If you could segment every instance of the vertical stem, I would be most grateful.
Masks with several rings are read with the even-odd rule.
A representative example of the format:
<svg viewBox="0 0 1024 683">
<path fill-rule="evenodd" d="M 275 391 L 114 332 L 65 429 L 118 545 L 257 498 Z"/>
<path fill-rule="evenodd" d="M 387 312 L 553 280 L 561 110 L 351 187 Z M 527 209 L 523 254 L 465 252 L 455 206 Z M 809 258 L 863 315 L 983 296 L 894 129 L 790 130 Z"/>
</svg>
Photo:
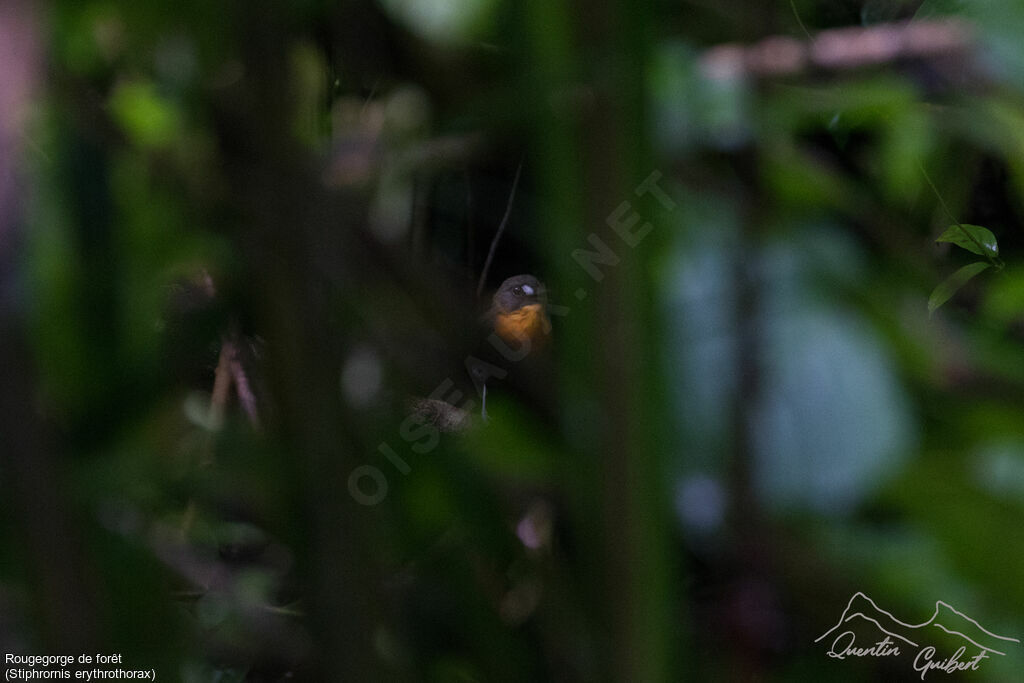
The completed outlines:
<svg viewBox="0 0 1024 683">
<path fill-rule="evenodd" d="M 548 248 L 557 291 L 580 301 L 562 321 L 563 352 L 560 358 L 568 434 L 579 452 L 563 473 L 563 484 L 573 500 L 577 532 L 588 544 L 580 550 L 595 562 L 592 575 L 584 577 L 588 600 L 600 606 L 596 639 L 606 679 L 620 681 L 680 680 L 672 670 L 669 652 L 681 649 L 672 627 L 668 543 L 664 521 L 666 486 L 661 474 L 662 458 L 658 397 L 653 360 L 644 356 L 652 346 L 651 283 L 646 265 L 657 250 L 655 237 L 632 249 L 609 228 L 610 215 L 625 201 L 646 220 L 657 220 L 656 214 L 645 212 L 635 190 L 653 170 L 644 124 L 647 9 L 622 0 L 588 0 L 579 9 L 579 33 L 571 33 L 567 14 L 554 3 L 531 3 L 527 17 L 528 43 L 534 47 L 532 68 L 540 77 L 538 100 L 555 104 L 537 124 L 544 191 L 557 196 L 548 207 Z M 620 262 L 606 268 L 600 281 L 591 280 L 572 258 L 573 250 L 589 248 L 592 233 L 611 246 Z M 579 406 L 590 406 L 582 419 Z"/>
<path fill-rule="evenodd" d="M 338 242 L 357 234 L 355 211 L 329 201 L 292 136 L 288 59 L 290 40 L 287 6 L 268 0 L 235 3 L 247 77 L 240 91 L 227 104 L 252 146 L 237 150 L 228 165 L 233 192 L 245 214 L 234 237 L 253 273 L 246 281 L 248 299 L 259 302 L 260 326 L 269 340 L 265 362 L 278 406 L 272 430 L 288 480 L 295 548 L 308 606 L 309 626 L 314 645 L 310 677 L 321 680 L 373 681 L 385 679 L 373 642 L 381 602 L 373 575 L 369 514 L 353 502 L 344 489 L 347 476 L 366 457 L 358 438 L 345 422 L 336 373 L 348 334 L 338 321 L 322 280 L 327 262 L 348 273 L 357 268 L 364 254 L 351 244 L 344 247 Z"/>
<path fill-rule="evenodd" d="M 771 560 L 765 522 L 755 480 L 755 411 L 763 390 L 762 306 L 759 256 L 764 206 L 769 203 L 762 190 L 755 169 L 759 168 L 755 149 L 740 150 L 735 157 L 736 171 L 743 183 L 745 199 L 740 214 L 740 248 L 736 249 L 733 264 L 733 279 L 736 289 L 734 324 L 736 339 L 734 360 L 737 382 L 732 400 L 732 441 L 728 472 L 730 500 L 729 515 L 729 532 L 733 535 L 736 551 L 737 571 L 745 582 L 748 576 L 761 577 L 768 569 Z M 764 676 L 763 665 L 756 650 L 748 646 L 736 645 L 729 660 L 733 671 L 730 675 L 740 680 L 759 680 Z M 744 591 L 743 585 L 737 583 L 730 591 Z M 727 604 L 736 597 L 731 592 L 726 599 Z"/>
<path fill-rule="evenodd" d="M 24 210 L 19 164 L 25 112 L 37 81 L 41 43 L 37 27 L 37 5 L 29 0 L 0 3 L 0 45 L 4 45 L 4 63 L 0 71 L 0 149 L 0 360 L 0 432 L 3 436 L 0 461 L 10 493 L 6 500 L 21 532 L 27 573 L 32 577 L 35 614 L 44 644 L 55 651 L 90 651 L 102 642 L 103 636 L 98 611 L 97 587 L 91 580 L 92 566 L 63 481 L 63 464 L 36 409 L 35 361 L 28 339 L 24 314 L 18 305 L 24 292 L 21 284 Z"/>
</svg>

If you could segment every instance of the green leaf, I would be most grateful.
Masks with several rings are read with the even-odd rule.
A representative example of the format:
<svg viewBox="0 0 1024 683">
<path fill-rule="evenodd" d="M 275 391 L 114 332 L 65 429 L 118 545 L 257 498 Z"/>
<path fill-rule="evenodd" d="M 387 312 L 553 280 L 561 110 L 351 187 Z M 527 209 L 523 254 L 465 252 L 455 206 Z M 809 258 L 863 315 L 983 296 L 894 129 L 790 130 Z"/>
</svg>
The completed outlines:
<svg viewBox="0 0 1024 683">
<path fill-rule="evenodd" d="M 120 125 L 131 140 L 140 147 L 160 147 L 168 145 L 180 136 L 183 125 L 181 112 L 171 100 L 160 94 L 154 84 L 147 82 L 122 83 L 114 91 L 110 99 L 110 109 L 114 118 Z"/>
<path fill-rule="evenodd" d="M 997 257 L 999 252 L 997 241 L 993 233 L 984 227 L 968 224 L 957 224 L 949 227 L 936 241 L 952 243 L 978 255 L 989 257 Z"/>
<path fill-rule="evenodd" d="M 1018 268 L 1006 268 L 1003 276 L 994 280 L 986 289 L 982 311 L 994 324 L 1005 327 L 1014 323 L 1024 314 L 1024 269 Z"/>
<path fill-rule="evenodd" d="M 557 447 L 551 443 L 542 426 L 533 415 L 520 404 L 501 396 L 487 398 L 487 409 L 490 419 L 486 425 L 477 424 L 477 428 L 467 430 L 461 435 L 469 460 L 487 472 L 503 479 L 538 485 L 550 482 L 553 475 L 553 466 L 558 460 Z"/>
<path fill-rule="evenodd" d="M 975 262 L 959 269 L 934 289 L 929 298 L 928 305 L 929 315 L 948 300 L 973 277 L 991 266 L 986 262 Z"/>
</svg>

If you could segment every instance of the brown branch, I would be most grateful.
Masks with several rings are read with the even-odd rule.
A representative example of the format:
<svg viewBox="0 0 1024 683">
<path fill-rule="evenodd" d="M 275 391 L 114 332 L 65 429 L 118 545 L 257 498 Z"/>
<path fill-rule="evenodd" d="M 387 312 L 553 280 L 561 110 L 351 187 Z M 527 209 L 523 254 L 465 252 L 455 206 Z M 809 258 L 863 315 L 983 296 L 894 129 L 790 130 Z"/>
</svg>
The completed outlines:
<svg viewBox="0 0 1024 683">
<path fill-rule="evenodd" d="M 241 406 L 253 428 L 259 430 L 261 426 L 256 399 L 249 382 L 243 366 L 236 353 L 231 357 L 230 366 L 231 374 Z"/>
<path fill-rule="evenodd" d="M 883 24 L 864 28 L 854 27 L 822 31 L 810 40 L 801 40 L 786 36 L 772 36 L 752 45 L 725 44 L 708 49 L 700 58 L 700 69 L 706 77 L 718 80 L 745 77 L 774 77 L 798 74 L 810 70 L 845 70 L 889 63 L 902 59 L 939 57 L 961 54 L 973 47 L 974 31 L 971 25 L 961 19 L 950 19 Z"/>
<path fill-rule="evenodd" d="M 226 339 L 222 344 L 215 373 L 214 383 L 207 415 L 206 429 L 208 430 L 202 443 L 199 463 L 200 467 L 207 467 L 213 464 L 213 452 L 214 434 L 223 424 L 232 378 L 230 367 L 234 355 L 233 344 Z M 182 519 L 179 529 L 179 536 L 182 541 L 188 538 L 198 513 L 197 503 L 194 498 L 188 501 L 182 515 Z"/>
<path fill-rule="evenodd" d="M 226 410 L 226 406 L 232 381 L 232 375 L 230 367 L 235 355 L 234 344 L 228 340 L 223 340 L 214 379 L 208 416 L 208 423 L 213 430 L 217 430 L 222 426 Z"/>
<path fill-rule="evenodd" d="M 201 463 L 208 466 L 212 461 L 212 448 L 213 434 L 223 426 L 231 388 L 234 387 L 243 411 L 254 429 L 261 428 L 256 399 L 238 354 L 238 347 L 233 334 L 224 337 L 218 360 L 210 402 L 207 422 L 210 432 Z"/>
</svg>

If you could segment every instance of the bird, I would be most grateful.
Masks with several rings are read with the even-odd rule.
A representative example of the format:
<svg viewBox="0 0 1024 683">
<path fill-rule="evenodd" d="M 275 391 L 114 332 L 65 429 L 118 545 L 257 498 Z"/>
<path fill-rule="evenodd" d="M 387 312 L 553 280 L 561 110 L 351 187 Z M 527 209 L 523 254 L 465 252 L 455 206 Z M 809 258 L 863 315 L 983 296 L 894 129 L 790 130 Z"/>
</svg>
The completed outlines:
<svg viewBox="0 0 1024 683">
<path fill-rule="evenodd" d="M 547 312 L 545 287 L 534 275 L 522 274 L 505 279 L 493 296 L 491 307 L 485 316 L 497 337 L 507 344 L 521 345 L 528 342 L 531 349 L 545 347 L 550 340 L 551 324 Z"/>
<path fill-rule="evenodd" d="M 530 274 L 520 274 L 505 279 L 494 293 L 489 307 L 480 318 L 482 334 L 475 351 L 466 356 L 464 365 L 480 400 L 480 417 L 484 422 L 488 422 L 487 403 L 488 389 L 498 381 L 505 380 L 513 367 L 517 370 L 527 369 L 544 351 L 551 343 L 552 326 L 547 311 L 547 289 L 538 278 Z M 457 432 L 468 428 L 472 423 L 469 411 L 436 398 L 417 398 L 410 401 L 410 406 L 423 422 L 432 424 L 442 431 Z"/>
<path fill-rule="evenodd" d="M 493 296 L 491 306 L 483 316 L 488 332 L 484 349 L 480 354 L 481 358 L 474 356 L 467 360 L 467 368 L 481 398 L 481 416 L 485 423 L 488 419 L 486 407 L 488 383 L 495 379 L 504 379 L 508 374 L 508 366 L 528 367 L 529 363 L 522 363 L 532 355 L 535 359 L 550 342 L 552 326 L 547 312 L 547 293 L 542 281 L 528 273 L 510 277 L 503 281 Z"/>
</svg>

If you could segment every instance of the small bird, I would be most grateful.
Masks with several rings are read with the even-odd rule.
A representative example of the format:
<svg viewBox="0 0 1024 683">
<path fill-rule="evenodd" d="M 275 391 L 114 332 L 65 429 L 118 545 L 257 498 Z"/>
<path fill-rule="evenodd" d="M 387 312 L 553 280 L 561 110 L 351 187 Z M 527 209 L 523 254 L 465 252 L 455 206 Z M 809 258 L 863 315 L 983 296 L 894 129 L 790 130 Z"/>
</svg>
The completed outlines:
<svg viewBox="0 0 1024 683">
<path fill-rule="evenodd" d="M 532 348 L 541 348 L 550 341 L 551 325 L 546 309 L 546 291 L 543 284 L 533 275 L 521 274 L 504 280 L 493 297 L 492 305 L 485 318 L 492 326 L 494 331 L 504 342 L 518 346 L 528 341 Z"/>
<path fill-rule="evenodd" d="M 481 318 L 482 336 L 475 352 L 466 356 L 464 365 L 480 400 L 480 417 L 487 422 L 487 399 L 488 387 L 498 381 L 506 380 L 514 369 L 519 376 L 544 355 L 542 351 L 550 344 L 552 327 L 547 312 L 546 290 L 542 282 L 533 275 L 522 274 L 505 279 L 493 296 L 491 305 Z M 415 398 L 411 402 L 411 407 L 422 422 L 435 425 L 442 431 L 461 431 L 471 425 L 470 414 L 465 410 L 438 399 Z"/>
<path fill-rule="evenodd" d="M 487 421 L 486 403 L 487 382 L 493 378 L 502 379 L 506 376 L 510 365 L 518 366 L 532 354 L 536 357 L 539 351 L 550 343 L 551 325 L 546 308 L 546 288 L 534 275 L 522 274 L 505 279 L 494 294 L 491 307 L 484 316 L 484 321 L 490 328 L 487 335 L 487 345 L 482 357 L 496 359 L 496 365 L 483 361 L 467 367 L 481 397 L 481 416 Z"/>
</svg>

